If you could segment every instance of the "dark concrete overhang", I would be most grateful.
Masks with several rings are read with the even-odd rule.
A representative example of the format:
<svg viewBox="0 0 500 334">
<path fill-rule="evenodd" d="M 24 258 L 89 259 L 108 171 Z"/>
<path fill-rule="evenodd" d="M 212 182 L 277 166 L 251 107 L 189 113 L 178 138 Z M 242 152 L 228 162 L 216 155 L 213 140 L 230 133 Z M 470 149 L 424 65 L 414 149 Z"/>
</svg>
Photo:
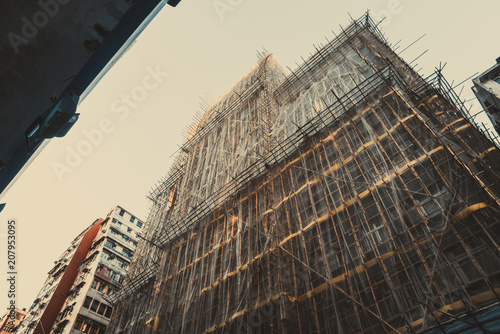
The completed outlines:
<svg viewBox="0 0 500 334">
<path fill-rule="evenodd" d="M 0 194 L 3 194 L 46 144 L 47 139 L 64 136 L 78 119 L 77 107 L 81 102 L 151 21 L 166 4 L 176 6 L 181 0 L 19 0 L 14 2 L 4 1 L 0 3 L 0 58 L 2 62 L 0 69 L 1 84 L 0 93 Z"/>
</svg>

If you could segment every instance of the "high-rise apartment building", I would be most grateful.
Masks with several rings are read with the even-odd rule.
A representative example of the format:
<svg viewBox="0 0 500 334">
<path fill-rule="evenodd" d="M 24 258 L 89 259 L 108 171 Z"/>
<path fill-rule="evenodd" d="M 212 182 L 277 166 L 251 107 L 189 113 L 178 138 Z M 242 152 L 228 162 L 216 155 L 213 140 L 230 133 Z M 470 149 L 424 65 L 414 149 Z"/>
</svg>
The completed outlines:
<svg viewBox="0 0 500 334">
<path fill-rule="evenodd" d="M 104 334 L 112 313 L 112 307 L 106 299 L 119 291 L 126 276 L 132 256 L 144 227 L 144 223 L 139 219 L 118 205 L 109 213 L 105 219 L 99 219 L 74 239 L 70 246 L 55 263 L 43 287 L 28 312 L 17 333 L 52 334 Z"/>
<path fill-rule="evenodd" d="M 500 197 L 500 151 L 470 120 L 465 108 L 439 72 L 425 80 L 392 50 L 368 15 L 352 23 L 288 76 L 271 55 L 266 55 L 249 73 L 212 105 L 192 128 L 167 178 L 150 195 L 153 204 L 144 240 L 139 243 L 130 273 L 121 291 L 113 296 L 114 312 L 107 333 L 421 333 L 498 332 L 500 325 Z"/>
<path fill-rule="evenodd" d="M 496 59 L 497 63 L 479 76 L 473 79 L 473 85 L 472 89 L 484 110 L 485 110 L 497 133 L 500 134 L 500 57 Z"/>
</svg>

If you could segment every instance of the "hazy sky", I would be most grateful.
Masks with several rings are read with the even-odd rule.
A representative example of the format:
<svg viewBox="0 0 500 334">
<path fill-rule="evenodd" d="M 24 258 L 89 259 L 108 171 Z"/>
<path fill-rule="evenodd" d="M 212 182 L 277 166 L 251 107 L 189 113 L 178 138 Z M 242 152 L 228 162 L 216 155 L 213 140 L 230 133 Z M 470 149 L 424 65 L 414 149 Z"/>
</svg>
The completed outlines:
<svg viewBox="0 0 500 334">
<path fill-rule="evenodd" d="M 313 45 L 324 43 L 349 22 L 349 12 L 355 19 L 369 9 L 376 15 L 389 15 L 380 27 L 394 45 L 402 38 L 400 51 L 425 33 L 424 38 L 401 55 L 409 62 L 429 48 L 429 51 L 417 61 L 424 75 L 430 74 L 440 62 L 448 62 L 444 72 L 448 80 L 458 83 L 477 72 L 482 72 L 493 65 L 500 54 L 497 38 L 500 4 L 498 0 L 467 1 L 389 0 L 327 1 L 279 0 L 183 0 L 176 9 L 167 5 L 134 44 L 79 107 L 80 119 L 66 137 L 51 141 L 17 182 L 0 201 L 8 204 L 1 214 L 0 247 L 4 250 L 7 218 L 18 219 L 18 307 L 30 307 L 55 261 L 79 232 L 97 218 L 105 216 L 117 203 L 142 219 L 146 220 L 149 205 L 146 195 L 157 180 L 168 172 L 172 158 L 182 140 L 182 133 L 199 109 L 200 96 L 219 97 L 257 63 L 257 50 L 267 49 L 283 67 L 294 68 L 314 51 Z M 7 282 L 2 278 L 0 285 L 0 305 L 7 305 Z M 474 98 L 468 79 L 461 96 L 465 99 Z M 0 263 L 2 268 L 6 267 L 6 251 L 2 251 Z M 71 152 L 79 152 L 87 154 L 79 160 Z M 480 110 L 475 100 L 473 110 Z"/>
</svg>

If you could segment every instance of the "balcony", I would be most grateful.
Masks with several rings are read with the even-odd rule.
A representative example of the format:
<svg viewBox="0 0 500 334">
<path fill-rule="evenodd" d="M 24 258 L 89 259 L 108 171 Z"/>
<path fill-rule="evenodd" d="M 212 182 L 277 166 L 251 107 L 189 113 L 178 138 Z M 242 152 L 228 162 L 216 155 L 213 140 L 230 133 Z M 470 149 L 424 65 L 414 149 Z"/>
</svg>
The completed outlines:
<svg viewBox="0 0 500 334">
<path fill-rule="evenodd" d="M 133 239 L 137 241 L 136 238 L 136 233 L 141 231 L 137 231 L 134 229 L 133 228 L 131 232 L 128 232 L 128 227 L 129 229 L 128 223 L 121 223 L 123 224 L 113 223 L 112 220 L 108 228 L 112 228 L 120 232 L 121 233 L 131 237 Z"/>
<path fill-rule="evenodd" d="M 114 278 L 111 278 L 111 273 L 109 277 L 106 272 L 106 274 L 105 274 L 99 271 L 99 266 L 98 269 L 95 273 L 95 277 L 96 276 L 115 286 L 119 288 L 121 288 L 123 280 L 124 280 L 126 275 L 122 272 L 114 273 L 120 276 L 119 278 L 115 276 Z M 105 269 L 107 269 L 107 267 L 105 266 L 101 266 Z M 114 272 L 114 270 L 110 268 L 109 269 Z"/>
<path fill-rule="evenodd" d="M 110 231 L 110 233 L 106 235 L 106 237 L 115 241 L 120 244 L 124 245 L 132 250 L 133 250 L 137 247 L 136 246 L 133 242 L 132 239 L 128 239 L 128 240 L 123 237 L 123 235 L 119 235 L 113 234 Z"/>
<path fill-rule="evenodd" d="M 82 306 L 79 313 L 80 315 L 89 319 L 96 323 L 97 323 L 103 326 L 107 326 L 109 324 L 110 320 L 110 319 L 107 318 L 89 310 L 83 307 Z"/>
<path fill-rule="evenodd" d="M 125 261 L 130 262 L 131 258 L 132 257 L 129 257 L 123 253 L 118 251 L 114 248 L 111 247 L 107 245 L 105 245 L 105 248 L 111 252 L 113 254 L 118 256 L 122 259 L 127 260 Z"/>
<path fill-rule="evenodd" d="M 101 257 L 99 261 L 99 263 L 100 263 L 119 274 L 126 275 L 126 274 L 128 270 L 128 265 L 127 268 L 124 268 L 120 266 L 119 266 L 113 261 L 108 260 Z"/>
<path fill-rule="evenodd" d="M 87 292 L 87 296 L 99 301 L 99 302 L 103 302 L 107 304 L 109 304 L 105 297 L 108 297 L 109 295 L 94 289 L 90 289 L 88 293 Z"/>
</svg>

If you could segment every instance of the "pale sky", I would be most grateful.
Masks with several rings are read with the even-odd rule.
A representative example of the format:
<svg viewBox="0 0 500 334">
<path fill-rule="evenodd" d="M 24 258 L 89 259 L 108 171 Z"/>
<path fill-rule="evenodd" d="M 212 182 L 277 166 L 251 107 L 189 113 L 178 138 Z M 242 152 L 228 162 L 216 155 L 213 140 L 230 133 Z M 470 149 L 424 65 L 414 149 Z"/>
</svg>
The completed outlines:
<svg viewBox="0 0 500 334">
<path fill-rule="evenodd" d="M 79 107 L 80 119 L 66 137 L 51 141 L 0 202 L 7 202 L 7 206 L 0 216 L 0 266 L 6 274 L 7 253 L 5 236 L 8 218 L 16 218 L 18 222 L 18 266 L 17 307 L 30 307 L 55 261 L 77 235 L 97 218 L 103 217 L 116 205 L 120 205 L 143 220 L 147 218 L 149 205 L 146 195 L 157 180 L 168 172 L 174 154 L 182 142 L 182 133 L 192 121 L 194 115 L 199 109 L 200 96 L 210 95 L 215 100 L 257 63 L 257 50 L 267 49 L 283 67 L 295 68 L 315 50 L 313 46 L 331 40 L 340 28 L 349 24 L 349 14 L 358 19 L 368 8 L 375 14 L 390 14 L 380 27 L 393 45 L 402 39 L 398 52 L 424 34 L 424 38 L 401 55 L 408 63 L 427 49 L 427 53 L 416 61 L 423 74 L 430 74 L 440 62 L 447 63 L 444 73 L 448 80 L 458 83 L 477 72 L 482 72 L 495 64 L 495 59 L 500 56 L 500 48 L 497 42 L 499 0 L 468 1 L 434 0 L 360 0 L 356 1 L 296 0 L 183 0 L 175 9 L 167 5 L 139 38 L 130 50 L 125 54 Z M 6 279 L 0 279 L 0 307 L 8 303 Z M 469 79 L 460 97 L 466 100 L 474 97 Z M 69 153 L 79 151 L 87 155 L 79 159 Z M 473 113 L 480 110 L 478 101 L 473 100 Z"/>
</svg>

